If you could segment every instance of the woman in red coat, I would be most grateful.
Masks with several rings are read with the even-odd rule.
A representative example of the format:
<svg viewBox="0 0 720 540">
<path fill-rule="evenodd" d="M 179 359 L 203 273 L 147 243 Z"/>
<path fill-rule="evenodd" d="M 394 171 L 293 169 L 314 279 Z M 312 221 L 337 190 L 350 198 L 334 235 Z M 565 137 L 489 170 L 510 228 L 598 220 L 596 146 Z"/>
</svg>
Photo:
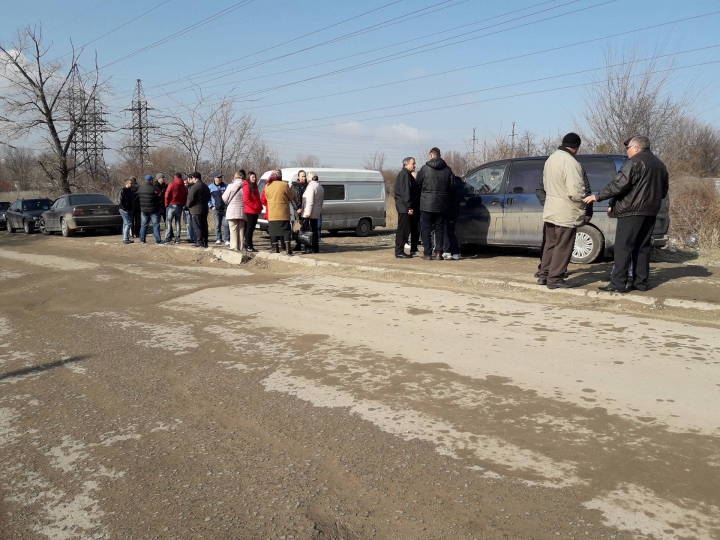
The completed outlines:
<svg viewBox="0 0 720 540">
<path fill-rule="evenodd" d="M 245 229 L 245 238 L 244 242 L 246 251 L 251 252 L 258 251 L 254 248 L 253 241 L 253 234 L 260 214 L 262 210 L 262 205 L 261 198 L 258 186 L 258 180 L 255 172 L 250 171 L 248 175 L 248 181 L 243 184 L 243 196 L 245 207 L 245 212 L 247 223 Z"/>
</svg>

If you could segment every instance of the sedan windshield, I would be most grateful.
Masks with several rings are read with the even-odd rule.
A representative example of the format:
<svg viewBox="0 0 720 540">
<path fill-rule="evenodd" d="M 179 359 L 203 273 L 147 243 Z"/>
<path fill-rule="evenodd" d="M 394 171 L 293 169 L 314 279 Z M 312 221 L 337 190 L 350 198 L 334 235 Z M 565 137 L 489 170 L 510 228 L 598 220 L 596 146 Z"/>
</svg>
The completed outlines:
<svg viewBox="0 0 720 540">
<path fill-rule="evenodd" d="M 75 206 L 73 205 L 96 204 L 114 204 L 106 196 L 99 194 L 80 194 L 76 195 L 69 196 L 69 204 Z"/>
<path fill-rule="evenodd" d="M 22 212 L 41 210 L 48 210 L 53 202 L 47 199 L 38 199 L 36 200 L 31 200 L 23 201 L 22 206 Z"/>
</svg>

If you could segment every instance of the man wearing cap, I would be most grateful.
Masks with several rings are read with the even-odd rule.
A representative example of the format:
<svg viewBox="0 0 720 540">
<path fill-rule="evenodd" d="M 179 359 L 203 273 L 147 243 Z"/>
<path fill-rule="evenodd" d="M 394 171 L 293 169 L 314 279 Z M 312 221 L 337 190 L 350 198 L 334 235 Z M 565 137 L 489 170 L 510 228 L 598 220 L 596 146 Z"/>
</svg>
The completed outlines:
<svg viewBox="0 0 720 540">
<path fill-rule="evenodd" d="M 140 204 L 141 214 L 140 239 L 140 243 L 145 245 L 146 241 L 147 228 L 149 221 L 152 221 L 154 235 L 156 244 L 163 244 L 160 234 L 159 212 L 160 204 L 158 189 L 153 184 L 153 176 L 148 174 L 145 178 L 145 182 L 138 190 L 138 196 Z"/>
<path fill-rule="evenodd" d="M 164 173 L 160 173 L 155 176 L 156 186 L 160 199 L 160 203 L 159 214 L 160 218 L 165 224 L 167 229 L 166 207 L 165 200 L 165 195 L 168 185 L 165 180 L 165 176 Z"/>
<path fill-rule="evenodd" d="M 595 195 L 588 196 L 584 201 L 589 202 L 613 199 L 613 211 L 618 217 L 614 250 L 614 265 L 610 284 L 599 288 L 603 291 L 625 293 L 631 264 L 634 270 L 629 290 L 647 291 L 648 286 L 650 255 L 652 244 L 652 237 L 657 215 L 669 190 L 669 176 L 665 164 L 651 152 L 649 139 L 644 136 L 637 136 L 626 142 L 628 159 L 624 163 L 613 181 L 606 186 Z"/>
<path fill-rule="evenodd" d="M 222 197 L 228 186 L 223 181 L 223 176 L 219 171 L 213 175 L 215 179 L 209 188 L 211 197 L 209 203 L 209 207 L 213 212 L 215 230 L 216 244 L 222 244 L 229 245 L 229 226 L 225 214 L 226 205 Z"/>
<path fill-rule="evenodd" d="M 573 251 L 576 230 L 585 222 L 586 204 L 583 199 L 587 196 L 583 168 L 575 157 L 581 144 L 581 138 L 575 133 L 570 132 L 564 137 L 561 145 L 546 161 L 543 173 L 543 186 L 546 196 L 543 213 L 545 243 L 538 280 L 538 284 L 545 285 L 550 289 L 572 288 L 564 279 Z"/>
<path fill-rule="evenodd" d="M 193 247 L 201 247 L 205 248 L 209 247 L 208 242 L 208 225 L 209 203 L 211 198 L 209 189 L 207 185 L 203 183 L 200 172 L 193 172 L 191 175 L 193 179 L 193 184 L 189 191 L 187 205 L 193 220 L 193 226 L 196 236 L 196 242 Z"/>
</svg>

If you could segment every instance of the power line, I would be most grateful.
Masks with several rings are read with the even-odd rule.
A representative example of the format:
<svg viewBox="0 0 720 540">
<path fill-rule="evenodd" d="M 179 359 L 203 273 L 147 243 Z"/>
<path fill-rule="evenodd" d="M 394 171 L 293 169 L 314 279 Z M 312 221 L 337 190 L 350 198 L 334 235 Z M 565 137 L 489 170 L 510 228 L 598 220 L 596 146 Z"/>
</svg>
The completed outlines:
<svg viewBox="0 0 720 540">
<path fill-rule="evenodd" d="M 241 0 L 241 1 L 229 7 L 224 9 L 209 17 L 157 41 L 100 67 L 99 69 L 103 69 L 135 56 L 141 53 L 177 38 L 186 32 L 194 30 L 211 22 L 222 16 L 226 15 L 249 4 L 255 0 Z"/>
<path fill-rule="evenodd" d="M 505 96 L 502 96 L 458 104 L 449 105 L 400 113 L 360 119 L 355 119 L 344 122 L 322 124 L 308 127 L 313 128 L 333 126 L 341 125 L 353 122 L 376 120 L 422 113 L 461 107 L 496 101 L 518 97 L 522 97 L 581 87 L 596 84 L 595 82 L 587 82 L 578 84 L 565 86 L 542 90 L 533 91 Z M 684 66 L 644 73 L 635 76 L 640 76 L 678 70 L 717 64 L 720 64 L 720 60 L 718 60 Z M 270 130 L 269 133 L 277 133 L 302 130 L 307 128 L 289 128 L 278 130 Z M 259 129 L 266 129 L 261 126 Z M 313 120 L 305 120 L 308 122 Z"/>
</svg>

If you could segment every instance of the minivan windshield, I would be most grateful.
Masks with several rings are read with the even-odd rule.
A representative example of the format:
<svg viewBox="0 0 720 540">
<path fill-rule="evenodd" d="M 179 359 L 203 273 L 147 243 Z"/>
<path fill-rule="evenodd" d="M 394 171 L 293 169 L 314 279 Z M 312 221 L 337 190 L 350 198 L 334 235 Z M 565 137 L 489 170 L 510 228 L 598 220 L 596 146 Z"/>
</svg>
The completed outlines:
<svg viewBox="0 0 720 540">
<path fill-rule="evenodd" d="M 99 194 L 79 194 L 77 195 L 73 195 L 69 197 L 69 201 L 70 205 L 97 204 L 114 204 L 106 196 Z"/>
<path fill-rule="evenodd" d="M 47 210 L 51 207 L 52 201 L 45 199 L 37 199 L 31 200 L 23 201 L 22 206 L 22 211 L 27 212 L 25 211 Z"/>
</svg>

